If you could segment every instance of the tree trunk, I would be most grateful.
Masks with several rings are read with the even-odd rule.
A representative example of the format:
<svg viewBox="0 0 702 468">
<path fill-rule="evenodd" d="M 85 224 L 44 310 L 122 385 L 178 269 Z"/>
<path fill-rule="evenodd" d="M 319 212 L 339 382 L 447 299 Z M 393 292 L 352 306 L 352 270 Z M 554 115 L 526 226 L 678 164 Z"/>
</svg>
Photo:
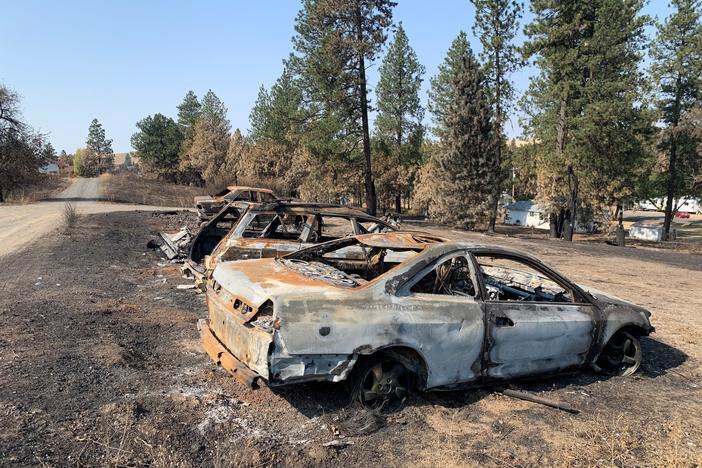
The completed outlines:
<svg viewBox="0 0 702 468">
<path fill-rule="evenodd" d="M 558 214 L 554 212 L 553 212 L 549 214 L 549 238 L 558 238 Z"/>
<path fill-rule="evenodd" d="M 365 59 L 363 52 L 359 52 L 358 62 L 359 60 L 359 81 L 362 124 L 363 151 L 364 157 L 364 177 L 366 196 L 366 201 L 368 213 L 374 217 L 376 214 L 376 204 L 375 189 L 372 171 L 371 151 L 369 131 L 368 110 L 367 87 L 365 64 Z M 360 8 L 356 6 L 355 17 L 356 15 L 356 38 L 360 44 L 363 42 L 363 28 Z"/>
<path fill-rule="evenodd" d="M 503 120 L 501 102 L 501 88 L 502 72 L 500 60 L 500 56 L 497 50 L 495 52 L 495 131 L 497 132 L 499 142 L 496 154 L 497 170 L 501 172 L 501 161 L 502 137 L 501 127 Z M 487 230 L 490 233 L 494 233 L 496 223 L 499 200 L 501 193 L 501 177 L 498 177 L 496 185 L 493 190 L 493 198 L 491 201 L 491 206 L 490 217 Z"/>
<path fill-rule="evenodd" d="M 564 239 L 568 241 L 572 241 L 576 225 L 577 211 L 577 200 L 579 188 L 579 180 L 573 169 L 572 165 L 569 165 L 568 170 L 568 183 L 570 191 L 570 213 L 568 217 L 569 226 L 565 231 Z"/>
<path fill-rule="evenodd" d="M 665 208 L 665 214 L 663 228 L 663 233 L 662 240 L 670 240 L 670 232 L 674 211 L 675 183 L 676 170 L 677 146 L 674 137 L 671 143 L 666 192 L 667 198 Z"/>
<path fill-rule="evenodd" d="M 675 192 L 676 165 L 677 161 L 677 141 L 674 133 L 671 138 L 670 154 L 666 192 L 667 196 L 663 229 L 663 240 L 670 240 L 670 232 L 674 211 L 673 207 Z M 674 129 L 679 123 L 680 112 L 681 92 L 682 80 L 679 75 L 676 80 L 676 95 L 674 103 L 674 112 L 672 125 Z"/>
</svg>

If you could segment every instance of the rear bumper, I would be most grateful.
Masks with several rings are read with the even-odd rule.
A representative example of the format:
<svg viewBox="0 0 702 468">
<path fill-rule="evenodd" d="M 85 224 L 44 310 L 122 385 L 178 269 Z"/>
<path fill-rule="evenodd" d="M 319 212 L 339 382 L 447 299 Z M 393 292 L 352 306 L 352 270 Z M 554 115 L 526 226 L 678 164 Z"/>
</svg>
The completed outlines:
<svg viewBox="0 0 702 468">
<path fill-rule="evenodd" d="M 250 388 L 259 388 L 258 384 L 262 377 L 243 363 L 224 347 L 224 346 L 215 336 L 210 329 L 206 319 L 200 319 L 197 323 L 197 327 L 200 333 L 203 347 L 212 360 L 231 374 L 241 383 Z"/>
</svg>

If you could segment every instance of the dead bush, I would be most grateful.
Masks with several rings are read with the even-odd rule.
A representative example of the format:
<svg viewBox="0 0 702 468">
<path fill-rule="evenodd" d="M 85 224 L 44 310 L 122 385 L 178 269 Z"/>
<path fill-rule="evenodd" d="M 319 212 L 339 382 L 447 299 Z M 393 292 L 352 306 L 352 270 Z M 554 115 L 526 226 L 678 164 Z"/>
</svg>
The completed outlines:
<svg viewBox="0 0 702 468">
<path fill-rule="evenodd" d="M 77 211 L 74 205 L 67 201 L 64 205 L 63 214 L 64 228 L 67 230 L 72 229 L 75 225 L 77 220 L 78 214 L 77 216 Z"/>
</svg>

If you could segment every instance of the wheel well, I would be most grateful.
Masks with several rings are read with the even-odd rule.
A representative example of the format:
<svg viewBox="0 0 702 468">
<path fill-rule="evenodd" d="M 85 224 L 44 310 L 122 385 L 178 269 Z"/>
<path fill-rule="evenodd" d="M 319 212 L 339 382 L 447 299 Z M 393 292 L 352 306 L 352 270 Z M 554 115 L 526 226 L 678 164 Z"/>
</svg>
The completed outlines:
<svg viewBox="0 0 702 468">
<path fill-rule="evenodd" d="M 642 327 L 638 325 L 631 324 L 620 328 L 616 332 L 612 334 L 612 337 L 616 335 L 617 333 L 622 332 L 627 332 L 634 336 L 638 338 L 649 335 L 649 332 Z"/>
<path fill-rule="evenodd" d="M 369 354 L 363 354 L 359 356 L 359 361 L 373 357 L 384 356 L 394 359 L 398 361 L 415 374 L 417 380 L 416 385 L 419 389 L 424 389 L 427 381 L 427 366 L 425 361 L 421 354 L 411 347 L 403 346 L 391 346 L 375 350 L 375 351 Z"/>
</svg>

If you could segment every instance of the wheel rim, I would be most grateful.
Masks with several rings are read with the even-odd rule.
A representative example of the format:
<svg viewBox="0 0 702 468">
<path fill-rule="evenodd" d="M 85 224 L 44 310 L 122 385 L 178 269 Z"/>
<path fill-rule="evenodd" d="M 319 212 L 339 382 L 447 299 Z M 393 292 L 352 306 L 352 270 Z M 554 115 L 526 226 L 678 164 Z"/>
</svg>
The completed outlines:
<svg viewBox="0 0 702 468">
<path fill-rule="evenodd" d="M 633 374 L 640 367 L 642 354 L 640 342 L 636 337 L 626 332 L 620 332 L 609 341 L 599 358 L 597 362 L 598 367 L 604 372 L 611 375 L 627 376 Z"/>
<path fill-rule="evenodd" d="M 361 385 L 360 398 L 362 405 L 367 408 L 380 411 L 394 411 L 400 408 L 404 404 L 408 397 L 411 384 L 411 377 L 403 365 L 397 362 L 391 361 L 386 361 L 377 364 L 366 371 Z"/>
</svg>

